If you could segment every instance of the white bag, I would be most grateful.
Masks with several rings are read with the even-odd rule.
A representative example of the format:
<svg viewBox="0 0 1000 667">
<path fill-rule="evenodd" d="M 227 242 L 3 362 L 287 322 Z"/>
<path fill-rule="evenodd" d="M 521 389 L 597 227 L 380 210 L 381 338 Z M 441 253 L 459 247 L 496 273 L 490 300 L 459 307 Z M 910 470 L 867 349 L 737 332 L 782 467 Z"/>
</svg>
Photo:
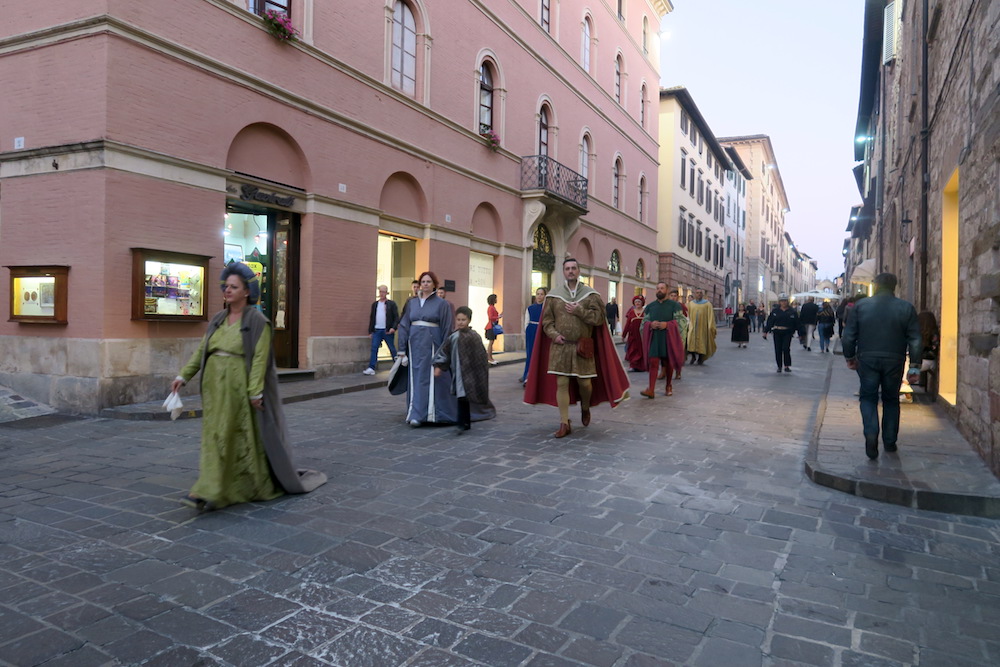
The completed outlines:
<svg viewBox="0 0 1000 667">
<path fill-rule="evenodd" d="M 176 420 L 180 415 L 183 409 L 183 404 L 177 392 L 171 392 L 163 403 L 163 408 L 170 412 L 171 419 Z"/>
</svg>

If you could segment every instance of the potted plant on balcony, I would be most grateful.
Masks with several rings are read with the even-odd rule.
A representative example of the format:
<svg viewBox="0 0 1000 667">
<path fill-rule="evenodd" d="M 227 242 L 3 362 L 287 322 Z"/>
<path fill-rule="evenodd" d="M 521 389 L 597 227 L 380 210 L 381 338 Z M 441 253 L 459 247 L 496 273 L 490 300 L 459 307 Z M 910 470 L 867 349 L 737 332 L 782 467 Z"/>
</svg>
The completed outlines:
<svg viewBox="0 0 1000 667">
<path fill-rule="evenodd" d="M 289 14 L 270 9 L 264 13 L 262 18 L 265 26 L 270 34 L 280 41 L 289 42 L 295 41 L 300 34 L 292 24 Z"/>
<path fill-rule="evenodd" d="M 480 136 L 486 139 L 487 145 L 493 152 L 498 152 L 501 147 L 501 143 L 499 135 L 491 128 L 485 125 L 481 125 L 480 132 Z"/>
</svg>

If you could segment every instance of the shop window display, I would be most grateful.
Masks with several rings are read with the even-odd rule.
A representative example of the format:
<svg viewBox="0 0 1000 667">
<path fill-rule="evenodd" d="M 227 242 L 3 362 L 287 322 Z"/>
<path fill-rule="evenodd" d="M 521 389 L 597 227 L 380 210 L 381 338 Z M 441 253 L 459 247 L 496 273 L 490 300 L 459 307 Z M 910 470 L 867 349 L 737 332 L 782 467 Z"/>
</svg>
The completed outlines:
<svg viewBox="0 0 1000 667">
<path fill-rule="evenodd" d="M 65 324 L 67 320 L 67 282 L 68 266 L 10 266 L 11 290 L 9 321 L 46 324 Z"/>
<path fill-rule="evenodd" d="M 133 319 L 158 320 L 206 320 L 204 289 L 209 257 L 133 247 Z"/>
</svg>

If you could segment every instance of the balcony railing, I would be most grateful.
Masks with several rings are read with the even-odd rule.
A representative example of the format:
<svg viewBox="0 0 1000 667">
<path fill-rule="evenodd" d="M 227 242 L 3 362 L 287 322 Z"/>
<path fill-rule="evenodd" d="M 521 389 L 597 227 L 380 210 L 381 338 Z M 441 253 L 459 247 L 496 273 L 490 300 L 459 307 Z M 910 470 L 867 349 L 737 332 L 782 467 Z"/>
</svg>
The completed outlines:
<svg viewBox="0 0 1000 667">
<path fill-rule="evenodd" d="M 544 155 L 521 157 L 521 190 L 542 190 L 582 209 L 587 210 L 587 179 L 564 165 Z"/>
</svg>

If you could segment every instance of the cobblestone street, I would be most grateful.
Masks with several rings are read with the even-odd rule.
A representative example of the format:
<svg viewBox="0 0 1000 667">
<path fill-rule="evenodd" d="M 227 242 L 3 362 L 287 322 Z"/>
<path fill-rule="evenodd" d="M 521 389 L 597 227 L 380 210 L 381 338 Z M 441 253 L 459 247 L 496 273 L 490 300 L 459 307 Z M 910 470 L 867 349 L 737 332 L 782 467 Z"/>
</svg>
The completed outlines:
<svg viewBox="0 0 1000 667">
<path fill-rule="evenodd" d="M 201 420 L 157 421 L 46 418 L 0 427 L 0 664 L 21 666 L 164 665 L 514 666 L 592 665 L 597 667 L 812 665 L 907 665 L 960 667 L 1000 663 L 1000 521 L 886 505 L 813 484 L 802 472 L 829 368 L 844 374 L 842 358 L 793 348 L 793 374 L 775 374 L 772 347 L 754 333 L 749 349 L 735 349 L 722 329 L 719 353 L 703 366 L 686 366 L 672 397 L 640 398 L 645 376 L 632 373 L 633 398 L 614 411 L 600 405 L 589 428 L 578 427 L 565 439 L 555 440 L 556 408 L 521 404 L 520 363 L 493 368 L 490 386 L 499 417 L 457 437 L 451 427 L 410 429 L 402 420 L 403 401 L 381 389 L 285 405 L 301 465 L 325 470 L 331 481 L 312 493 L 198 515 L 177 502 L 196 477 Z M 899 454 L 905 457 L 906 405 Z"/>
</svg>

